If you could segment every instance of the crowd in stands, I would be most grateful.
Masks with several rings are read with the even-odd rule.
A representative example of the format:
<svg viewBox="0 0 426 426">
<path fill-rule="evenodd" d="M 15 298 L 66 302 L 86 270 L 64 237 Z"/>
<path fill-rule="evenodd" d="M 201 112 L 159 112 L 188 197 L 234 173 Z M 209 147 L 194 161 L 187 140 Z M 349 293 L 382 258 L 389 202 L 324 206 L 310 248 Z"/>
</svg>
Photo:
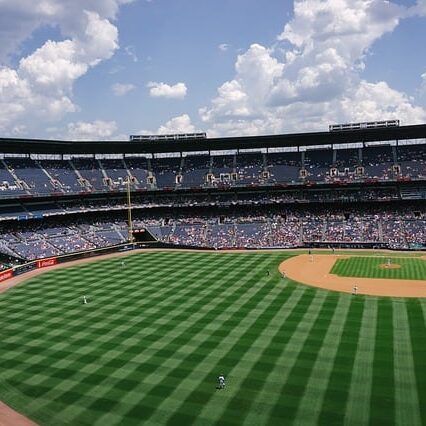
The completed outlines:
<svg viewBox="0 0 426 426">
<path fill-rule="evenodd" d="M 167 194 L 147 195 L 133 194 L 131 203 L 134 210 L 142 209 L 190 207 L 221 207 L 238 206 L 296 204 L 334 202 L 342 202 L 389 201 L 402 199 L 407 196 L 402 194 L 396 185 L 388 188 L 337 188 L 325 190 L 284 190 L 249 192 L 230 192 L 219 194 L 209 193 Z M 16 200 L 12 203 L 5 206 L 0 205 L 0 222 L 11 218 L 59 216 L 64 214 L 94 211 L 126 210 L 128 206 L 125 194 L 106 199 L 80 198 L 63 201 L 46 201 Z M 409 194 L 411 198 L 417 198 L 418 190 L 412 189 Z"/>
<path fill-rule="evenodd" d="M 99 221 L 95 220 L 85 223 L 86 219 L 65 218 L 59 222 L 46 221 L 29 223 L 25 221 L 7 225 L 3 224 L 0 228 L 0 252 L 6 249 L 8 254 L 27 260 L 61 255 L 74 252 L 95 249 L 125 242 L 128 238 L 125 221 Z"/>
<path fill-rule="evenodd" d="M 190 155 L 182 157 L 166 158 L 127 157 L 114 159 L 76 158 L 69 160 L 37 160 L 29 158 L 6 158 L 0 161 L 0 196 L 32 195 L 54 193 L 82 193 L 125 191 L 128 179 L 133 190 L 170 190 L 178 188 L 228 187 L 315 183 L 339 183 L 361 182 L 367 180 L 426 179 L 426 152 L 425 145 L 410 145 L 401 147 L 382 146 L 366 147 L 361 149 L 317 150 L 309 150 L 305 152 L 258 153 L 245 153 L 229 155 Z"/>
<path fill-rule="evenodd" d="M 426 247 L 426 206 L 412 205 L 399 206 L 377 203 L 360 207 L 355 205 L 337 206 L 294 206 L 286 205 L 251 208 L 247 207 L 238 207 L 219 210 L 200 208 L 191 212 L 177 209 L 159 212 L 154 210 L 135 212 L 133 228 L 146 228 L 160 241 L 170 244 L 214 248 L 254 248 L 295 247 L 320 243 L 370 243 L 385 244 L 393 248 L 404 248 Z M 107 212 L 102 214 L 81 214 L 76 217 L 65 216 L 58 219 L 4 222 L 0 226 L 0 252 L 29 260 L 104 247 L 128 241 L 128 229 L 125 214 Z"/>
<path fill-rule="evenodd" d="M 11 267 L 11 264 L 7 262 L 0 262 L 0 272 L 8 269 Z"/>
<path fill-rule="evenodd" d="M 216 248 L 229 247 L 292 247 L 317 242 L 344 243 L 384 243 L 396 248 L 410 248 L 413 244 L 426 245 L 426 212 L 397 209 L 367 208 L 360 212 L 356 207 L 342 209 L 338 208 L 321 208 L 310 211 L 302 209 L 281 209 L 279 214 L 267 214 L 260 216 L 227 216 L 223 222 L 219 222 L 213 217 L 178 219 L 174 221 L 174 228 L 164 237 L 162 241 L 185 245 L 207 246 Z"/>
<path fill-rule="evenodd" d="M 6 270 L 11 268 L 17 264 L 19 264 L 19 259 L 17 259 L 14 255 L 10 255 L 4 252 L 3 253 L 0 247 L 0 272 L 2 272 Z"/>
</svg>

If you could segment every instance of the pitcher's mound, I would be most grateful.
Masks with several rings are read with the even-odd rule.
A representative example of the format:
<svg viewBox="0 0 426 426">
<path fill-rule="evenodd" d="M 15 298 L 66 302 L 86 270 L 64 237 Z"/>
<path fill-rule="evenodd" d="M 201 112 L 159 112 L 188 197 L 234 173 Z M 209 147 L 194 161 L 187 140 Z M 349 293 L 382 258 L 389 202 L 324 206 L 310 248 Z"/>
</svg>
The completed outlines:
<svg viewBox="0 0 426 426">
<path fill-rule="evenodd" d="M 379 267 L 381 269 L 400 269 L 401 267 L 401 265 L 397 264 L 380 264 Z"/>
</svg>

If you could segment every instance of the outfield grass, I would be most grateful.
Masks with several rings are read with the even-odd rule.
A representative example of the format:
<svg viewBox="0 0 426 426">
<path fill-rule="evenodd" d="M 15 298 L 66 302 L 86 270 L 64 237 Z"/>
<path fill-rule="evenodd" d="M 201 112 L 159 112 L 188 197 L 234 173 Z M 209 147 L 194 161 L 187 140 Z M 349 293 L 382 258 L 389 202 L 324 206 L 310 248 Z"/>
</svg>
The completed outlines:
<svg viewBox="0 0 426 426">
<path fill-rule="evenodd" d="M 426 299 L 400 299 L 354 296 L 312 288 L 283 280 L 276 269 L 285 256 L 279 253 L 168 253 L 156 252 L 127 257 L 124 269 L 120 260 L 112 259 L 47 273 L 0 295 L 0 309 L 2 313 L 0 364 L 0 398 L 42 425 L 128 425 L 151 424 L 184 425 L 222 425 L 349 424 L 392 424 L 415 425 L 426 424 Z M 227 389 L 216 391 L 216 377 L 223 372 L 227 379 Z M 88 296 L 90 303 L 82 306 L 82 295 Z"/>
<path fill-rule="evenodd" d="M 363 257 L 359 256 L 345 259 L 338 259 L 330 272 L 339 276 L 350 277 L 375 278 L 395 279 L 418 280 L 426 280 L 426 261 L 421 259 L 410 258 L 372 257 Z M 402 268 L 394 269 L 381 268 L 380 265 L 387 264 L 389 258 L 392 264 L 398 264 Z"/>
</svg>

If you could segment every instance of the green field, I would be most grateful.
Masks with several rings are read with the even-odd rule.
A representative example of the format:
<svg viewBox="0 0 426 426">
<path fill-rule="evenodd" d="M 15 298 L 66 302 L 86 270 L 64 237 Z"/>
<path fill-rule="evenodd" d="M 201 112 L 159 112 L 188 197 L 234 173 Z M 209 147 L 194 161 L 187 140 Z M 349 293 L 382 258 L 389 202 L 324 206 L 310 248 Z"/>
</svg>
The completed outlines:
<svg viewBox="0 0 426 426">
<path fill-rule="evenodd" d="M 376 278 L 393 279 L 420 280 L 426 280 L 426 261 L 421 259 L 403 257 L 399 258 L 386 256 L 380 257 L 365 257 L 358 256 L 345 259 L 338 259 L 330 272 L 339 276 L 348 277 Z M 402 266 L 398 269 L 388 269 L 380 268 L 380 265 L 387 264 L 389 258 L 391 263 Z"/>
<path fill-rule="evenodd" d="M 426 299 L 384 298 L 357 296 L 311 288 L 282 279 L 277 271 L 278 264 L 287 257 L 282 253 L 224 253 L 157 252 L 128 256 L 124 268 L 117 258 L 45 273 L 0 295 L 2 322 L 0 330 L 0 398 L 42 425 L 238 425 L 260 425 L 312 424 L 334 425 L 395 424 L 415 426 L 426 423 Z M 227 379 L 226 390 L 216 390 L 216 377 L 222 372 Z M 89 304 L 82 305 L 82 295 L 88 295 Z"/>
</svg>

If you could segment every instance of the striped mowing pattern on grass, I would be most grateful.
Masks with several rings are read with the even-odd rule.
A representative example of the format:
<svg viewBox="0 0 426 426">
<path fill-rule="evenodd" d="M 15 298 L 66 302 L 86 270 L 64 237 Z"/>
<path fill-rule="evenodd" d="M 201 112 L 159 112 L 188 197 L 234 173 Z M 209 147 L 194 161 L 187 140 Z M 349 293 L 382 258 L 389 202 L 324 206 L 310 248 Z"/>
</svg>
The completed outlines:
<svg viewBox="0 0 426 426">
<path fill-rule="evenodd" d="M 373 278 L 398 279 L 417 280 L 426 280 L 426 260 L 413 258 L 375 257 L 359 257 L 355 256 L 347 259 L 338 259 L 333 266 L 331 273 L 339 276 L 350 277 Z M 386 265 L 388 262 L 388 258 L 392 264 L 398 264 L 402 268 L 393 269 L 380 267 L 380 265 Z"/>
<path fill-rule="evenodd" d="M 279 253 L 177 253 L 155 252 L 127 257 L 123 268 L 120 260 L 112 259 L 46 273 L 1 295 L 2 326 L 0 330 L 0 398 L 42 425 L 166 424 L 171 425 L 353 424 L 426 424 L 426 342 L 426 300 L 354 296 L 310 288 L 282 279 L 276 269 L 285 256 Z M 216 377 L 223 372 L 227 379 L 226 390 L 216 390 Z M 82 305 L 82 295 L 88 296 L 89 304 Z"/>
</svg>

